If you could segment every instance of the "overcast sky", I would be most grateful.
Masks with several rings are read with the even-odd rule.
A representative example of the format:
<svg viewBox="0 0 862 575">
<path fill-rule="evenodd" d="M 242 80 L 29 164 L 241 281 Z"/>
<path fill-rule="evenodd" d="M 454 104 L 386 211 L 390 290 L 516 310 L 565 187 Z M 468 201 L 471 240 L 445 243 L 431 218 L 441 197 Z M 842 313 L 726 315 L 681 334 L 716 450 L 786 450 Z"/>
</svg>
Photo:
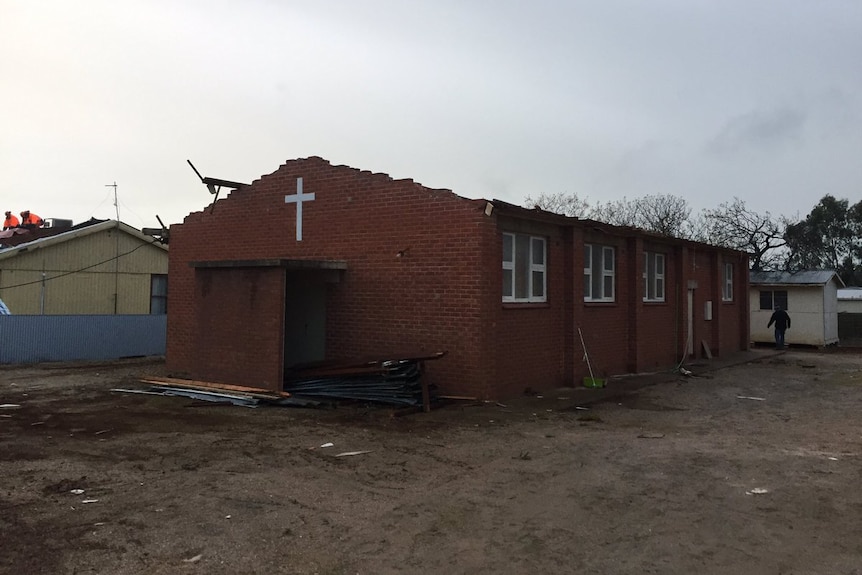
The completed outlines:
<svg viewBox="0 0 862 575">
<path fill-rule="evenodd" d="M 485 0 L 234 0 L 0 0 L 0 208 L 74 220 L 114 217 L 112 182 L 118 184 L 120 219 L 136 227 L 178 222 L 212 200 L 185 162 L 190 158 L 204 175 L 246 183 L 275 170 L 286 160 L 317 155 L 331 162 L 405 178 L 472 198 L 497 198 L 520 204 L 528 194 L 570 192 L 593 202 L 665 193 L 684 197 L 696 212 L 739 196 L 755 211 L 805 216 L 825 193 L 857 203 L 862 195 L 862 1 L 858 0 Z"/>
</svg>

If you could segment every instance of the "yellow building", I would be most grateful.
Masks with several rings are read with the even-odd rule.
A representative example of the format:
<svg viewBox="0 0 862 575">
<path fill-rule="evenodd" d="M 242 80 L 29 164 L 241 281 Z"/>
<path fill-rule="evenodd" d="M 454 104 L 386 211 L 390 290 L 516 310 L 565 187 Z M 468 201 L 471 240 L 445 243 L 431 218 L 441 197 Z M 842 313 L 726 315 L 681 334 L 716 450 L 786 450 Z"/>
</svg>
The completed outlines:
<svg viewBox="0 0 862 575">
<path fill-rule="evenodd" d="M 167 247 L 122 222 L 108 220 L 81 225 L 64 232 L 0 250 L 0 296 L 13 314 L 166 314 L 168 259 Z"/>
</svg>

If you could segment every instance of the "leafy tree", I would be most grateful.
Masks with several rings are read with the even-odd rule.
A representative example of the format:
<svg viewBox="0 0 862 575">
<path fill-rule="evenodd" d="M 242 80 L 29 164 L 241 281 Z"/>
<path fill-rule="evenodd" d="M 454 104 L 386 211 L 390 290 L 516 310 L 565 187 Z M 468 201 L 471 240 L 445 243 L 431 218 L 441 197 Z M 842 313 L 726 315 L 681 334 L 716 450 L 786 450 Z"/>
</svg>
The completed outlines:
<svg viewBox="0 0 862 575">
<path fill-rule="evenodd" d="M 840 200 L 830 195 L 825 195 L 803 221 L 787 226 L 785 237 L 789 250 L 786 266 L 788 270 L 809 269 L 829 269 L 836 270 L 847 285 L 856 285 L 862 277 L 862 243 L 859 236 L 862 229 L 862 202 L 850 207 L 848 200 Z"/>
<path fill-rule="evenodd" d="M 750 210 L 742 199 L 735 197 L 731 203 L 726 202 L 711 210 L 703 210 L 697 222 L 692 225 L 694 239 L 708 243 L 747 252 L 750 257 L 751 270 L 775 269 L 782 266 L 782 249 L 786 245 L 785 230 L 787 223 L 784 218 L 776 218 L 768 212 L 761 214 Z"/>
</svg>

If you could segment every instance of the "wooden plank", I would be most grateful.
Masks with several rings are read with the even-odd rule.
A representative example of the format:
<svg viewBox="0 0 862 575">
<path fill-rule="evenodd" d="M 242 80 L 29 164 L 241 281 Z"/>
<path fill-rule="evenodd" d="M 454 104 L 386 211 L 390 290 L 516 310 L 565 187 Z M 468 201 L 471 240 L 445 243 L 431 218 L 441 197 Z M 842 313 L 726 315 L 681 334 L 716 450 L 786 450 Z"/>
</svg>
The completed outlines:
<svg viewBox="0 0 862 575">
<path fill-rule="evenodd" d="M 140 380 L 144 383 L 167 385 L 179 387 L 191 388 L 212 389 L 226 391 L 234 391 L 262 397 L 274 398 L 279 397 L 283 398 L 290 397 L 291 394 L 283 391 L 279 392 L 273 392 L 265 389 L 214 382 L 209 382 L 171 378 L 154 377 Z"/>
<path fill-rule="evenodd" d="M 713 357 L 709 346 L 706 340 L 702 340 L 702 346 L 705 354 L 708 359 L 712 359 Z"/>
</svg>

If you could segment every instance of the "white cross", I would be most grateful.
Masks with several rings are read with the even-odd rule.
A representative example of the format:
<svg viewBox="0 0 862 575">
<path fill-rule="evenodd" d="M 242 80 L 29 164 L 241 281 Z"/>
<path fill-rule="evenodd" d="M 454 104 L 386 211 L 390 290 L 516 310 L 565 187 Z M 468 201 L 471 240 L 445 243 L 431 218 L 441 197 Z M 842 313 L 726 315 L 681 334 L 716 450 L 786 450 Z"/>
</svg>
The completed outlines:
<svg viewBox="0 0 862 575">
<path fill-rule="evenodd" d="M 312 201 L 316 198 L 314 193 L 304 194 L 302 190 L 303 186 L 303 181 L 302 177 L 297 177 L 297 193 L 294 195 L 285 195 L 285 203 L 297 203 L 296 222 L 296 241 L 302 241 L 302 202 L 307 201 Z"/>
</svg>

